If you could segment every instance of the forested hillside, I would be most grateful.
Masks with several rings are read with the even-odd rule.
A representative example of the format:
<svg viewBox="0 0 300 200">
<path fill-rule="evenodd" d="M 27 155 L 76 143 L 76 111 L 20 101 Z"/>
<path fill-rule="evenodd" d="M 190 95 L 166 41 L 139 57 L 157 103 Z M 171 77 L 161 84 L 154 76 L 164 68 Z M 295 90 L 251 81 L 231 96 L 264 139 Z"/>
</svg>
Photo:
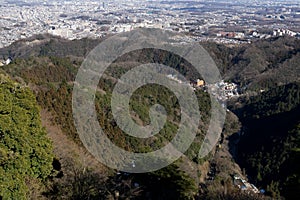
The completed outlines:
<svg viewBox="0 0 300 200">
<path fill-rule="evenodd" d="M 290 83 L 295 81 L 299 81 L 300 67 L 300 40 L 290 37 L 280 37 L 264 40 L 259 40 L 252 43 L 234 47 L 228 47 L 222 44 L 208 43 L 203 43 L 204 48 L 210 53 L 219 68 L 225 79 L 231 80 L 240 84 L 243 89 L 258 90 Z"/>
<path fill-rule="evenodd" d="M 233 108 L 243 124 L 244 128 L 238 147 L 238 152 L 237 161 L 245 168 L 247 173 L 254 182 L 264 187 L 269 194 L 277 198 L 281 195 L 288 199 L 300 195 L 300 170 L 300 164 L 299 160 L 300 156 L 300 96 L 300 83 L 293 83 L 274 88 L 250 98 L 243 98 L 235 105 L 245 104 L 240 108 Z"/>
<path fill-rule="evenodd" d="M 246 89 L 257 90 L 263 89 L 274 86 L 285 84 L 299 80 L 299 76 L 297 76 L 300 72 L 300 40 L 289 36 L 254 41 L 253 43 L 236 46 L 231 46 L 209 42 L 202 42 L 200 43 L 210 54 L 219 68 L 221 73 L 226 80 L 231 80 L 238 83 Z M 6 48 L 0 49 L 0 55 L 4 58 L 11 57 L 14 59 L 18 58 L 27 59 L 31 57 L 49 56 L 56 57 L 68 57 L 82 59 L 100 42 L 105 38 L 96 40 L 90 39 L 86 39 L 70 41 L 49 35 L 38 35 L 25 40 L 18 41 Z M 137 57 L 141 56 L 139 62 L 145 60 L 144 54 L 138 53 Z"/>
<path fill-rule="evenodd" d="M 299 82 L 299 62 L 300 44 L 299 40 L 287 37 L 264 40 L 238 46 L 229 46 L 212 43 L 201 43 L 215 60 L 224 79 L 235 82 L 240 85 L 245 95 L 230 102 L 229 107 L 238 117 L 228 111 L 226 122 L 218 147 L 205 159 L 198 159 L 197 155 L 209 122 L 210 101 L 209 94 L 202 90 L 196 90 L 201 116 L 201 121 L 196 139 L 183 158 L 167 168 L 155 172 L 137 175 L 122 173 L 103 167 L 86 151 L 80 141 L 73 122 L 72 109 L 72 98 L 73 84 L 77 71 L 88 52 L 101 41 L 87 39 L 70 41 L 47 35 L 41 35 L 17 42 L 9 47 L 0 50 L 0 54 L 3 58 L 12 57 L 14 62 L 0 68 L 19 84 L 15 84 L 3 76 L 1 83 L 2 106 L 0 126 L 1 145 L 1 173 L 12 174 L 12 176 L 0 176 L 1 195 L 19 195 L 25 198 L 30 188 L 48 181 L 44 189 L 34 189 L 30 191 L 44 191 L 41 197 L 51 199 L 114 199 L 116 194 L 120 195 L 119 199 L 159 199 L 193 198 L 210 199 L 263 199 L 267 196 L 242 193 L 233 184 L 232 177 L 234 173 L 242 173 L 236 163 L 240 164 L 249 180 L 267 191 L 267 195 L 275 197 L 292 197 L 299 194 L 299 137 Z M 151 62 L 165 64 L 171 66 L 191 80 L 201 77 L 186 61 L 164 51 L 148 49 L 127 54 L 115 61 L 106 72 L 104 77 L 99 82 L 95 103 L 99 122 L 113 142 L 126 150 L 146 152 L 160 148 L 172 139 L 180 121 L 180 107 L 177 99 L 172 92 L 155 84 L 139 88 L 131 98 L 130 105 L 133 120 L 141 125 L 149 124 L 149 108 L 156 103 L 164 104 L 168 115 L 166 124 L 159 134 L 147 140 L 138 140 L 123 133 L 116 125 L 111 113 L 110 102 L 112 90 L 120 76 L 139 64 Z M 43 119 L 52 138 L 56 157 L 54 165 L 57 169 L 56 175 L 49 180 L 53 157 L 51 143 L 45 136 L 45 130 L 40 127 L 39 114 L 35 101 L 43 109 Z M 227 142 L 235 142 L 237 136 L 240 142 L 237 147 L 237 157 L 232 158 L 227 151 Z M 65 152 L 62 142 L 66 142 L 74 152 Z M 18 134 L 11 138 L 11 134 L 3 134 L 9 128 Z M 25 137 L 31 130 L 40 134 Z M 35 158 L 39 159 L 38 165 L 43 167 L 26 168 L 36 165 Z M 13 159 L 22 152 L 22 161 Z M 239 137 L 240 121 L 243 127 L 241 132 L 243 136 Z M 46 154 L 46 162 L 38 156 Z M 7 98 L 18 102 L 11 105 Z M 20 174 L 20 178 L 14 180 L 15 174 Z M 28 140 L 32 146 L 23 145 Z M 36 136 L 43 141 L 36 143 Z M 15 108 L 15 113 L 6 109 Z M 5 181 L 3 177 L 11 179 Z M 29 122 L 26 117 L 31 117 Z M 38 151 L 43 147 L 44 151 Z"/>
<path fill-rule="evenodd" d="M 103 175 L 96 171 L 90 166 L 85 169 L 87 174 L 83 175 L 87 177 L 80 186 L 75 183 L 70 188 L 67 181 L 72 181 L 78 179 L 78 173 L 81 174 L 80 170 L 74 175 L 68 163 L 72 163 L 75 167 L 76 171 L 81 168 L 81 163 L 77 164 L 76 157 L 71 157 L 66 166 L 62 165 L 62 172 L 63 177 L 55 179 L 46 195 L 50 197 L 56 197 L 60 195 L 69 198 L 90 198 L 95 199 L 110 196 L 110 192 L 117 190 L 122 190 L 123 195 L 142 198 L 149 195 L 155 197 L 161 195 L 167 199 L 180 198 L 191 198 L 198 193 L 196 182 L 189 174 L 189 167 L 184 166 L 184 163 L 179 161 L 168 168 L 154 173 L 145 173 L 143 177 L 131 175 L 130 177 L 123 176 L 120 178 L 116 173 L 109 170 L 103 171 Z M 139 52 L 135 52 L 131 55 L 125 55 L 127 65 L 124 65 L 124 57 L 117 60 L 106 72 L 106 78 L 100 80 L 99 85 L 99 90 L 96 95 L 96 109 L 98 112 L 100 125 L 111 140 L 119 146 L 129 151 L 146 152 L 159 149 L 172 139 L 177 131 L 178 125 L 180 118 L 180 109 L 176 97 L 167 89 L 157 85 L 145 86 L 136 91 L 131 99 L 130 105 L 131 105 L 134 120 L 141 125 L 145 125 L 149 123 L 149 109 L 154 103 L 159 103 L 165 106 L 168 114 L 168 119 L 166 124 L 159 135 L 140 141 L 123 133 L 117 126 L 112 116 L 110 105 L 110 99 L 113 87 L 116 83 L 116 79 L 129 69 L 128 60 L 129 58 L 133 68 L 138 62 L 148 62 L 145 58 L 139 57 L 140 60 L 134 61 L 133 55 Z M 73 82 L 81 61 L 80 59 L 71 57 L 51 57 L 42 56 L 37 58 L 30 57 L 26 59 L 16 59 L 8 66 L 2 67 L 6 72 L 10 74 L 17 80 L 25 85 L 28 84 L 36 94 L 37 101 L 42 108 L 48 111 L 53 116 L 52 120 L 52 124 L 61 128 L 61 129 L 66 136 L 77 144 L 79 148 L 83 147 L 76 131 L 73 120 L 72 111 L 72 100 Z M 198 132 L 197 138 L 185 155 L 191 160 L 198 164 L 198 152 L 202 142 L 209 118 L 210 103 L 208 94 L 202 91 L 197 91 L 197 95 L 199 100 L 199 105 L 202 115 L 202 122 Z M 178 68 L 182 73 L 192 76 L 192 74 L 184 64 L 175 57 L 170 57 L 164 52 L 155 52 L 148 55 L 150 62 L 160 62 L 172 65 L 174 68 Z M 86 190 L 89 184 L 94 192 L 81 194 L 77 189 Z M 134 189 L 134 181 L 139 183 L 141 187 Z M 65 158 L 58 155 L 60 162 L 65 163 Z M 151 185 L 143 180 L 151 179 Z M 165 180 L 166 184 L 160 184 L 161 180 Z M 101 187 L 96 185 L 96 182 L 102 183 Z M 157 60 L 156 56 L 160 56 L 161 60 Z M 126 189 L 128 182 L 130 182 L 130 186 Z M 146 56 L 148 52 L 143 52 Z M 95 175 L 95 179 L 90 177 Z M 65 174 L 71 177 L 63 176 Z M 173 194 L 170 190 L 174 190 Z"/>
<path fill-rule="evenodd" d="M 42 35 L 35 35 L 29 38 L 22 40 L 17 41 L 7 47 L 0 49 L 0 55 L 4 57 L 8 57 L 9 56 L 13 58 L 24 58 L 42 56 L 48 56 L 65 57 L 71 55 L 75 57 L 82 57 L 87 55 L 101 40 L 99 38 L 98 40 L 88 39 L 74 40 L 72 41 L 51 35 L 44 34 Z"/>
<path fill-rule="evenodd" d="M 41 124 L 39 109 L 36 102 L 35 97 L 28 87 L 12 81 L 6 76 L 1 73 L 0 76 L 0 157 L 0 199 L 19 199 L 38 198 L 45 189 L 43 186 L 50 177 L 54 173 L 52 165 L 54 157 L 52 150 L 52 143 L 46 135 L 46 131 Z"/>
</svg>

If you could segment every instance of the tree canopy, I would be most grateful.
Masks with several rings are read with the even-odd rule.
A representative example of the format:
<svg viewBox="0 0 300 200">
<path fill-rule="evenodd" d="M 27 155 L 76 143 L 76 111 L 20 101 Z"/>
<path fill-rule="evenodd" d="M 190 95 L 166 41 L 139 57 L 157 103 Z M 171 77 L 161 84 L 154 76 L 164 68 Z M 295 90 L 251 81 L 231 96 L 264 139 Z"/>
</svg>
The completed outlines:
<svg viewBox="0 0 300 200">
<path fill-rule="evenodd" d="M 50 141 L 47 137 L 44 129 L 41 124 L 39 109 L 36 103 L 35 97 L 29 88 L 23 86 L 10 80 L 7 76 L 0 74 L 0 199 L 26 199 L 29 191 L 28 186 L 33 181 L 43 182 L 52 172 L 52 164 L 53 160 L 52 145 Z"/>
</svg>

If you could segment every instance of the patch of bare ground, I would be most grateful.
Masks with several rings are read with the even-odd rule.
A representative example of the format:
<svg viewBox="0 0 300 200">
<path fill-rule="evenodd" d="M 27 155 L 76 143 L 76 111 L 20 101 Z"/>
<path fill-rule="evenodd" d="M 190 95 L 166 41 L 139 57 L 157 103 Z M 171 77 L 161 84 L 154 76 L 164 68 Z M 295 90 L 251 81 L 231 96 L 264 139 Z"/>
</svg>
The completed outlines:
<svg viewBox="0 0 300 200">
<path fill-rule="evenodd" d="M 41 116 L 42 124 L 46 129 L 48 136 L 53 142 L 54 153 L 61 164 L 62 170 L 64 174 L 67 174 L 68 172 L 67 168 L 69 167 L 70 163 L 76 163 L 84 169 L 82 170 L 88 169 L 94 171 L 95 173 L 99 173 L 103 174 L 107 173 L 107 168 L 95 159 L 95 157 L 90 154 L 85 148 L 77 144 L 65 135 L 59 126 L 52 124 L 53 118 L 51 113 L 43 109 L 41 112 Z"/>
<path fill-rule="evenodd" d="M 207 176 L 208 171 L 209 173 L 210 165 L 208 161 L 206 161 L 201 165 L 199 165 L 199 170 L 201 173 L 201 175 L 199 179 L 200 183 L 205 183 L 205 180 Z"/>
</svg>

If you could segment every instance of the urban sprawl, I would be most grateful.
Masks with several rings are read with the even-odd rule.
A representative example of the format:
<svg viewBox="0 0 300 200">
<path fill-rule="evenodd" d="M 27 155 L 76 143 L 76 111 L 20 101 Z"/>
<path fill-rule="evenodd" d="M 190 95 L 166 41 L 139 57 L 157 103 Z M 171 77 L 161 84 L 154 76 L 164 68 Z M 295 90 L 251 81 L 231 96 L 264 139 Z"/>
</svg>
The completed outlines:
<svg viewBox="0 0 300 200">
<path fill-rule="evenodd" d="M 207 0 L 209 1 L 199 0 L 182 1 L 166 0 L 162 1 L 156 0 L 118 0 L 100 1 L 93 0 L 81 1 L 77 0 L 71 1 L 57 1 L 59 0 L 45 1 L 32 0 L 30 1 L 23 0 L 17 1 L 7 0 L 0 3 L 0 48 L 7 46 L 17 40 L 29 37 L 38 34 L 47 33 L 72 40 L 88 37 L 93 38 L 97 38 L 116 33 L 128 31 L 140 27 L 144 27 L 161 28 L 184 33 L 188 36 L 181 40 L 191 40 L 195 41 L 210 40 L 221 43 L 237 44 L 251 41 L 257 39 L 288 35 L 295 37 L 300 37 L 300 2 L 296 0 L 292 1 L 259 1 L 249 0 L 227 1 L 221 0 L 217 1 Z"/>
</svg>

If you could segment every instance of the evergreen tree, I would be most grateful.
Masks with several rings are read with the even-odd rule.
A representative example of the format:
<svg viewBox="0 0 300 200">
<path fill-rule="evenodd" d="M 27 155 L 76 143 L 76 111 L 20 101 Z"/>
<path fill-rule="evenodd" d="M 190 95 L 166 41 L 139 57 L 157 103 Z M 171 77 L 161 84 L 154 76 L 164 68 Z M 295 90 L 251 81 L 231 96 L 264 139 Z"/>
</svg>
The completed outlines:
<svg viewBox="0 0 300 200">
<path fill-rule="evenodd" d="M 52 164 L 53 160 L 52 145 L 50 141 L 47 137 L 44 128 L 42 127 L 39 113 L 39 109 L 36 103 L 35 97 L 29 88 L 25 87 L 13 82 L 7 77 L 1 74 L 0 75 L 0 199 L 27 199 L 28 189 L 28 185 L 33 180 L 43 181 L 52 173 Z"/>
</svg>

